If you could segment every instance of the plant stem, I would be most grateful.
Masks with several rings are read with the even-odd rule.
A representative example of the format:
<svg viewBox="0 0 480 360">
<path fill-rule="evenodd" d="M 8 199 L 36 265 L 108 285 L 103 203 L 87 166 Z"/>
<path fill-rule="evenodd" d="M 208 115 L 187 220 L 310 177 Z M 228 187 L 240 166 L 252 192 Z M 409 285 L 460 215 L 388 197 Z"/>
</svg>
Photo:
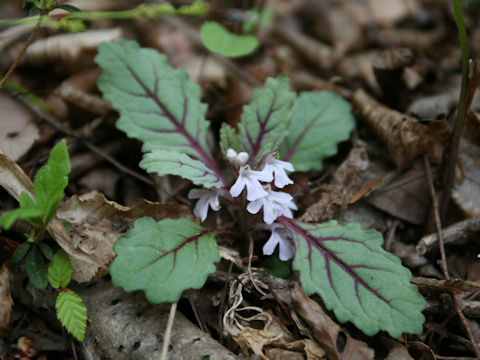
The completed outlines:
<svg viewBox="0 0 480 360">
<path fill-rule="evenodd" d="M 460 4 L 460 0 L 453 0 L 453 4 L 454 10 L 461 48 L 462 56 L 462 76 L 461 89 L 457 113 L 457 117 L 454 130 L 450 144 L 450 151 L 447 168 L 444 181 L 444 191 L 440 208 L 440 218 L 442 223 L 444 223 L 455 178 L 455 169 L 458 155 L 458 151 L 466 110 L 466 91 L 468 80 L 468 63 L 469 51 L 468 47 L 467 36 Z"/>
<path fill-rule="evenodd" d="M 40 15 L 35 26 L 26 42 L 24 44 L 19 54 L 5 75 L 0 81 L 0 88 L 2 88 L 4 84 L 17 67 L 25 53 L 29 45 L 30 45 L 38 31 L 45 16 L 41 15 Z"/>
</svg>

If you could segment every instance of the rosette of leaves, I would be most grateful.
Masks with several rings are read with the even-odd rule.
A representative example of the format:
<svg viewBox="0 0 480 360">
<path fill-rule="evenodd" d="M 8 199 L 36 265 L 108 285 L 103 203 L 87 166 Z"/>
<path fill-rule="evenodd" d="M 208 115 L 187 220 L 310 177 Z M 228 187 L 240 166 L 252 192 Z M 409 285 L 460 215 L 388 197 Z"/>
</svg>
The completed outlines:
<svg viewBox="0 0 480 360">
<path fill-rule="evenodd" d="M 134 42 L 123 40 L 101 45 L 96 60 L 102 71 L 98 84 L 105 97 L 121 115 L 116 127 L 143 142 L 144 158 L 140 164 L 145 170 L 162 175 L 178 175 L 206 188 L 223 188 L 227 194 L 231 184 L 223 174 L 221 163 L 216 162 L 207 139 L 210 124 L 205 118 L 206 106 L 200 102 L 200 88 L 189 81 L 185 71 L 172 69 L 164 56 L 151 49 L 142 49 Z M 414 285 L 410 285 L 411 273 L 401 265 L 400 260 L 382 249 L 382 236 L 374 231 L 362 231 L 357 224 L 339 225 L 334 222 L 326 224 L 304 224 L 281 216 L 279 220 L 295 243 L 297 251 L 292 267 L 299 272 L 302 286 L 308 294 L 318 294 L 341 322 L 350 321 L 369 336 L 383 329 L 395 337 L 404 332 L 419 333 L 424 320 L 421 312 L 426 304 Z M 220 132 L 220 147 L 225 157 L 227 149 L 248 152 L 250 167 L 259 171 L 264 157 L 279 149 L 280 159 L 290 161 L 298 171 L 321 170 L 323 159 L 336 153 L 339 142 L 347 139 L 354 126 L 349 104 L 338 95 L 331 92 L 310 92 L 301 94 L 298 98 L 289 89 L 289 80 L 285 77 L 269 78 L 264 86 L 255 90 L 250 103 L 244 106 L 241 120 L 236 129 L 223 123 Z M 175 220 L 167 219 L 157 222 L 147 217 L 136 221 L 133 228 L 117 240 L 114 249 L 117 255 L 110 268 L 113 283 L 130 291 L 143 289 L 151 302 L 177 301 L 185 289 L 201 287 L 219 259 L 213 232 L 185 219 Z"/>
</svg>

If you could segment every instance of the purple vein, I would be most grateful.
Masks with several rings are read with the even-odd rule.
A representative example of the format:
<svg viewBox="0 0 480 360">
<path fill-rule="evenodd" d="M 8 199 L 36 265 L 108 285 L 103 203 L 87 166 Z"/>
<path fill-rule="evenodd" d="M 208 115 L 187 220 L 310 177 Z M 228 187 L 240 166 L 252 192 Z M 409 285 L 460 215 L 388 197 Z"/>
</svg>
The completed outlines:
<svg viewBox="0 0 480 360">
<path fill-rule="evenodd" d="M 146 92 L 146 97 L 150 99 L 163 111 L 164 115 L 175 127 L 178 133 L 186 138 L 192 148 L 197 152 L 199 156 L 204 162 L 215 174 L 223 183 L 227 187 L 228 183 L 219 169 L 211 158 L 203 150 L 198 142 L 194 140 L 190 134 L 185 129 L 166 108 L 164 104 L 160 102 L 157 95 L 158 93 L 158 78 L 155 79 L 155 89 L 153 94 L 140 79 L 130 66 L 123 60 L 122 61 L 129 72 L 134 79 L 142 88 Z M 187 106 L 187 99 L 185 98 L 183 109 L 183 116 L 186 116 Z"/>
<path fill-rule="evenodd" d="M 271 104 L 268 112 L 265 118 L 265 122 L 264 120 L 262 123 L 261 118 L 257 107 L 256 112 L 256 114 L 257 120 L 260 125 L 260 128 L 259 135 L 252 149 L 252 158 L 255 158 L 259 151 L 263 137 L 271 130 L 265 130 L 267 124 L 270 119 L 270 118 L 275 111 L 277 111 L 274 107 L 275 105 L 277 94 L 275 93 Z"/>
<path fill-rule="evenodd" d="M 320 241 L 316 241 L 319 239 L 313 237 L 303 229 L 301 228 L 292 220 L 283 216 L 277 219 L 279 222 L 288 227 L 295 233 L 299 234 L 301 236 L 307 241 L 309 248 L 314 247 L 320 251 L 324 257 L 326 262 L 332 261 L 338 265 L 345 272 L 351 277 L 353 278 L 356 284 L 358 283 L 364 287 L 368 291 L 387 304 L 391 307 L 390 300 L 385 299 L 382 295 L 380 295 L 376 289 L 374 289 L 353 271 L 351 266 L 350 266 L 340 259 L 333 253 L 320 244 Z M 335 288 L 332 289 L 336 292 Z M 310 273 L 312 270 L 310 267 Z M 311 262 L 311 256 L 310 259 Z"/>
<path fill-rule="evenodd" d="M 288 161 L 293 155 L 295 153 L 296 149 L 305 136 L 313 126 L 314 122 L 320 117 L 324 114 L 327 109 L 325 108 L 321 113 L 316 116 L 310 121 L 302 132 L 287 152 L 283 159 L 284 161 Z"/>
</svg>

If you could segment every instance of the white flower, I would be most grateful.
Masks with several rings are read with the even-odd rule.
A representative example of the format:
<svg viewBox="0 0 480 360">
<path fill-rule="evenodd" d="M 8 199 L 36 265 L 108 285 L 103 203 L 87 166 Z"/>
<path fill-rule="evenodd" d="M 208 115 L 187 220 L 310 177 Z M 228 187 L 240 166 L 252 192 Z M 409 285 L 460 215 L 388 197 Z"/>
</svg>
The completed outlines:
<svg viewBox="0 0 480 360">
<path fill-rule="evenodd" d="M 264 188 L 268 194 L 265 196 L 257 199 L 248 204 L 247 209 L 250 213 L 255 214 L 263 207 L 263 218 L 266 224 L 272 224 L 278 217 L 283 215 L 292 218 L 293 216 L 291 209 L 297 210 L 297 206 L 293 202 L 292 196 L 288 194 L 283 192 L 279 192 L 271 191 L 270 185 L 266 185 Z"/>
<path fill-rule="evenodd" d="M 209 205 L 213 211 L 218 211 L 220 208 L 219 199 L 219 195 L 221 195 L 222 190 L 217 188 L 213 188 L 211 189 L 193 189 L 189 192 L 188 197 L 190 199 L 199 199 L 196 204 L 193 211 L 194 215 L 200 218 L 202 222 L 206 219 L 208 212 Z"/>
<path fill-rule="evenodd" d="M 290 171 L 294 171 L 294 168 L 292 164 L 288 162 L 279 160 L 276 158 L 274 153 L 274 155 L 268 155 L 266 159 L 265 166 L 262 172 L 267 172 L 274 173 L 275 183 L 274 181 L 276 187 L 281 188 L 289 184 L 292 184 L 293 182 L 287 175 L 285 171 L 286 170 Z"/>
<path fill-rule="evenodd" d="M 291 235 L 282 225 L 278 224 L 273 224 L 268 227 L 272 232 L 270 237 L 263 247 L 263 255 L 272 255 L 277 245 L 279 245 L 279 256 L 282 261 L 285 261 L 293 257 L 295 253 L 295 248 L 293 244 L 289 239 Z"/>
<path fill-rule="evenodd" d="M 234 149 L 228 148 L 226 154 L 226 158 L 234 165 L 238 167 L 243 166 L 245 165 L 249 158 L 249 157 L 248 153 L 244 152 L 237 153 Z"/>
<path fill-rule="evenodd" d="M 247 198 L 249 201 L 253 201 L 257 199 L 269 195 L 263 188 L 260 181 L 268 182 L 272 180 L 271 175 L 265 174 L 262 172 L 251 170 L 247 164 L 246 166 L 239 168 L 239 175 L 236 181 L 230 190 L 230 194 L 234 197 L 238 197 L 245 187 L 247 188 Z"/>
</svg>

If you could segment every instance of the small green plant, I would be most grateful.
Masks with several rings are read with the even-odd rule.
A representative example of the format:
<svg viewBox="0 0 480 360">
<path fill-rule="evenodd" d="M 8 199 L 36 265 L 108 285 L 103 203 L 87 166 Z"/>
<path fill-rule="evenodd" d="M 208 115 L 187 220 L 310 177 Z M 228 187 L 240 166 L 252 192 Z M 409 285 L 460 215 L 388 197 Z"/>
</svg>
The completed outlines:
<svg viewBox="0 0 480 360">
<path fill-rule="evenodd" d="M 220 211 L 223 204 L 229 211 L 224 215 L 232 217 L 233 228 L 210 229 L 186 219 L 165 219 L 157 222 L 150 218 L 137 219 L 132 229 L 118 239 L 114 246 L 117 256 L 110 267 L 113 284 L 129 291 L 142 289 L 152 303 L 177 302 L 184 290 L 202 286 L 220 258 L 214 237 L 237 233 L 242 240 L 252 238 L 262 242 L 270 235 L 263 246 L 263 255 L 273 255 L 278 244 L 280 260 L 294 259 L 291 267 L 299 273 L 302 286 L 307 294 L 318 294 L 341 322 L 350 321 L 369 336 L 383 329 L 395 338 L 403 333 L 421 333 L 425 301 L 411 281 L 411 272 L 401 265 L 400 260 L 380 247 L 383 241 L 381 234 L 373 230 L 362 230 L 359 224 L 340 225 L 334 221 L 321 224 L 307 224 L 293 219 L 293 213 L 297 208 L 292 195 L 278 190 L 293 182 L 286 171 L 321 170 L 323 159 L 336 153 L 338 143 L 347 139 L 355 124 L 348 103 L 334 92 L 304 92 L 298 97 L 289 90 L 289 79 L 283 76 L 268 79 L 263 88 L 256 89 L 249 104 L 244 106 L 241 120 L 235 129 L 224 122 L 220 131 L 220 156 L 216 156 L 209 139 L 209 122 L 205 117 L 207 106 L 200 102 L 200 87 L 190 82 L 185 70 L 171 68 L 165 56 L 152 49 L 140 48 L 136 42 L 121 40 L 101 45 L 96 60 L 102 72 L 97 85 L 105 97 L 121 115 L 116 127 L 142 142 L 145 155 L 139 166 L 150 172 L 180 176 L 201 187 L 192 189 L 187 197 L 197 200 L 192 212 L 203 222 L 207 218 L 209 210 Z"/>
<path fill-rule="evenodd" d="M 48 282 L 55 288 L 66 287 L 70 281 L 71 271 L 68 255 L 58 252 L 54 256 L 52 250 L 43 240 L 48 225 L 64 197 L 64 190 L 69 182 L 67 176 L 70 171 L 70 162 L 65 140 L 61 140 L 52 150 L 46 165 L 39 170 L 34 179 L 34 200 L 27 192 L 22 192 L 20 196 L 20 207 L 16 209 L 3 214 L 0 218 L 0 227 L 8 230 L 15 220 L 24 220 L 33 225 L 33 229 L 30 233 L 26 234 L 27 240 L 16 249 L 12 257 L 13 262 L 18 262 L 25 259 L 25 268 L 33 285 L 39 288 L 45 288 Z M 83 340 L 87 320 L 71 314 L 79 309 L 78 308 L 83 306 L 79 297 L 70 290 L 66 290 L 61 292 L 57 301 L 57 314 L 60 320 L 77 339 Z M 51 261 L 47 275 L 46 261 Z M 69 320 L 73 315 L 75 319 L 73 324 Z M 83 323 L 83 331 L 79 324 Z M 63 269 L 61 275 L 58 269 Z M 64 259 L 66 255 L 69 263 Z M 65 292 L 69 295 L 61 295 Z"/>
</svg>

